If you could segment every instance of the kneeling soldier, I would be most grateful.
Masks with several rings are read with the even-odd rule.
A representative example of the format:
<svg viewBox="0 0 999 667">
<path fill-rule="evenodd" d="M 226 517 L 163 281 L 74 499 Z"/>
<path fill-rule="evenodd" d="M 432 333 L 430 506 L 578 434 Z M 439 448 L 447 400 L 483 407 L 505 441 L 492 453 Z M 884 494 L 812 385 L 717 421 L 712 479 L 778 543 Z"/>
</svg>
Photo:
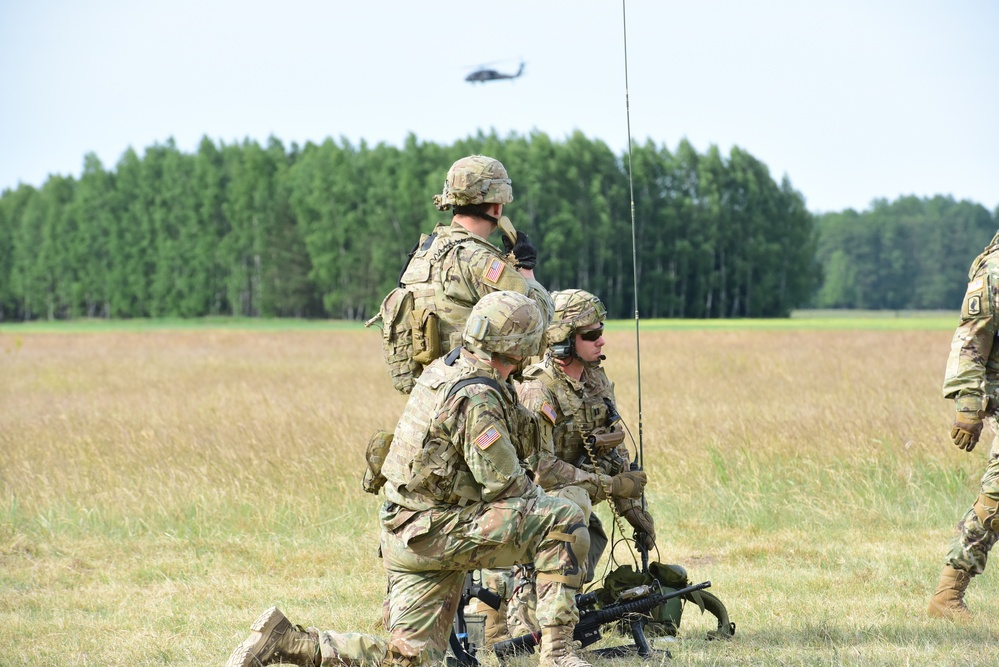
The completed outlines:
<svg viewBox="0 0 999 667">
<path fill-rule="evenodd" d="M 537 617 L 542 629 L 541 667 L 589 667 L 573 652 L 572 633 L 579 616 L 573 599 L 581 584 L 589 534 L 580 508 L 570 501 L 545 495 L 528 473 L 524 463 L 537 448 L 537 421 L 519 406 L 509 376 L 530 356 L 538 354 L 545 324 L 537 305 L 525 295 L 504 291 L 487 294 L 475 305 L 463 330 L 463 346 L 429 365 L 419 377 L 396 429 L 382 470 L 387 500 L 381 510 L 381 550 L 389 581 L 385 623 L 389 631 L 388 639 L 294 627 L 276 607 L 267 611 L 254 623 L 252 635 L 237 648 L 226 665 L 240 667 L 284 661 L 300 665 L 418 665 L 439 663 L 443 658 L 467 571 L 530 562 L 537 571 Z"/>
</svg>

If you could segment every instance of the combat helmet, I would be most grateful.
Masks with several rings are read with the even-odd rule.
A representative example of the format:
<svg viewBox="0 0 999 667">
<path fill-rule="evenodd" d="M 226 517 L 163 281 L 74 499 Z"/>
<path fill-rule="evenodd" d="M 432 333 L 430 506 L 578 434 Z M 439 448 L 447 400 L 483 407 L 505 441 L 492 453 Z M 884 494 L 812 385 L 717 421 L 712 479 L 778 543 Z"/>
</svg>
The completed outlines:
<svg viewBox="0 0 999 667">
<path fill-rule="evenodd" d="M 579 289 L 570 289 L 552 293 L 552 297 L 555 305 L 553 318 L 547 330 L 548 344 L 563 343 L 571 340 L 576 331 L 582 327 L 599 324 L 606 318 L 607 314 L 606 308 L 599 298 L 589 292 Z"/>
<path fill-rule="evenodd" d="M 472 155 L 460 159 L 453 164 L 447 174 L 442 194 L 434 196 L 434 203 L 438 210 L 443 211 L 456 207 L 485 203 L 507 204 L 513 200 L 511 181 L 505 168 L 497 159 L 481 155 Z"/>
<path fill-rule="evenodd" d="M 475 304 L 465 325 L 463 333 L 464 348 L 488 360 L 495 359 L 516 365 L 517 361 L 510 356 L 525 358 L 539 354 L 546 325 L 540 310 L 534 301 L 525 295 L 511 291 L 498 291 L 486 295 Z"/>
</svg>

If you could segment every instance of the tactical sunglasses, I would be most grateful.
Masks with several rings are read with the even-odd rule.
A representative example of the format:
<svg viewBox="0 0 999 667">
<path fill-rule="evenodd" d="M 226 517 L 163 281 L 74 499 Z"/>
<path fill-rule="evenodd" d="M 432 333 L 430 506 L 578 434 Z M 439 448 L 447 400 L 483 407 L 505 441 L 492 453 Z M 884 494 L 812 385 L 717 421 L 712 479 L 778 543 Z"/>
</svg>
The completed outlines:
<svg viewBox="0 0 999 667">
<path fill-rule="evenodd" d="M 595 342 L 602 336 L 604 331 L 603 327 L 600 328 L 578 332 L 581 339 L 590 342 Z"/>
</svg>

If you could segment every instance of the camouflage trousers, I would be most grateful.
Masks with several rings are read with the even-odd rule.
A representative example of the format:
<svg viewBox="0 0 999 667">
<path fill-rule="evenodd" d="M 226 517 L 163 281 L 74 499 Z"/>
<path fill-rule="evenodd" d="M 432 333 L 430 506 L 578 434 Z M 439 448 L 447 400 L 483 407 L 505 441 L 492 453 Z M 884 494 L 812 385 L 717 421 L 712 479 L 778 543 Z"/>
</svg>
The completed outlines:
<svg viewBox="0 0 999 667">
<path fill-rule="evenodd" d="M 999 537 L 999 533 L 987 530 L 982 524 L 972 506 L 965 514 L 958 524 L 958 534 L 952 543 L 946 558 L 945 564 L 974 575 L 981 574 L 985 568 L 989 552 Z M 994 500 L 999 500 L 999 435 L 993 439 L 986 469 L 981 481 L 980 493 Z"/>
<path fill-rule="evenodd" d="M 435 664 L 443 660 L 467 571 L 532 562 L 537 571 L 554 577 L 538 582 L 538 621 L 545 626 L 573 626 L 579 618 L 573 597 L 578 588 L 560 580 L 579 571 L 575 554 L 559 534 L 570 534 L 584 527 L 581 509 L 569 501 L 540 494 L 536 496 L 413 512 L 387 502 L 382 509 L 381 551 L 390 586 L 384 612 L 389 635 L 388 642 L 370 636 L 321 632 L 321 649 L 324 665 Z"/>
<path fill-rule="evenodd" d="M 511 593 L 508 599 L 507 614 L 508 631 L 511 637 L 517 637 L 541 630 L 536 615 L 537 600 L 534 569 L 529 565 L 518 565 L 509 572 L 512 579 Z M 563 497 L 572 501 L 580 507 L 587 522 L 590 541 L 589 549 L 587 553 L 584 583 L 592 581 L 597 565 L 607 546 L 608 539 L 600 520 L 592 510 L 592 504 L 587 493 L 579 487 L 567 487 L 550 493 L 557 497 Z"/>
</svg>

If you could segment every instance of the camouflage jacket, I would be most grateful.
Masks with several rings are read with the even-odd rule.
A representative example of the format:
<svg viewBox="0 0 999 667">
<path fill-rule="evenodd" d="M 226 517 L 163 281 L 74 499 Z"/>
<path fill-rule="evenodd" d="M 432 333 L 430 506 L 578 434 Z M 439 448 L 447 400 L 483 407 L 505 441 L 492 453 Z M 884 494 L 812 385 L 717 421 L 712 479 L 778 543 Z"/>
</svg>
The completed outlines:
<svg viewBox="0 0 999 667">
<path fill-rule="evenodd" d="M 994 345 L 999 325 L 999 233 L 974 262 L 969 272 L 969 282 L 962 306 L 961 321 L 954 334 L 943 384 L 944 398 L 954 399 L 956 409 L 961 412 L 994 413 L 999 399 L 999 346 Z"/>
<path fill-rule="evenodd" d="M 608 403 L 614 404 L 614 388 L 602 368 L 586 368 L 578 381 L 566 375 L 553 359 L 547 357 L 542 361 L 529 367 L 524 373 L 524 381 L 516 388 L 523 406 L 537 415 L 540 426 L 542 451 L 536 469 L 536 479 L 543 488 L 550 490 L 572 485 L 580 486 L 587 490 L 594 502 L 604 499 L 606 489 L 601 488 L 599 474 L 613 475 L 627 469 L 629 455 L 623 443 L 611 452 L 592 461 L 584 446 L 584 436 L 610 431 L 607 425 L 609 413 Z"/>
<path fill-rule="evenodd" d="M 533 415 L 519 407 L 513 385 L 502 381 L 492 367 L 463 350 L 432 362 L 419 377 L 397 426 L 381 473 L 387 480 L 384 488 L 388 502 L 412 510 L 423 510 L 537 494 L 537 488 L 526 470 L 536 464 L 539 430 Z M 464 380 L 474 380 L 455 389 Z"/>
<path fill-rule="evenodd" d="M 440 350 L 444 353 L 461 345 L 461 333 L 472 308 L 482 296 L 494 291 L 511 290 L 528 296 L 537 302 L 546 322 L 550 322 L 555 307 L 547 290 L 536 281 L 525 277 L 506 261 L 504 253 L 485 239 L 452 222 L 450 225 L 438 224 L 431 235 L 425 238 L 413 255 L 400 280 L 412 293 L 414 298 L 414 309 L 436 313 L 439 323 Z"/>
</svg>

